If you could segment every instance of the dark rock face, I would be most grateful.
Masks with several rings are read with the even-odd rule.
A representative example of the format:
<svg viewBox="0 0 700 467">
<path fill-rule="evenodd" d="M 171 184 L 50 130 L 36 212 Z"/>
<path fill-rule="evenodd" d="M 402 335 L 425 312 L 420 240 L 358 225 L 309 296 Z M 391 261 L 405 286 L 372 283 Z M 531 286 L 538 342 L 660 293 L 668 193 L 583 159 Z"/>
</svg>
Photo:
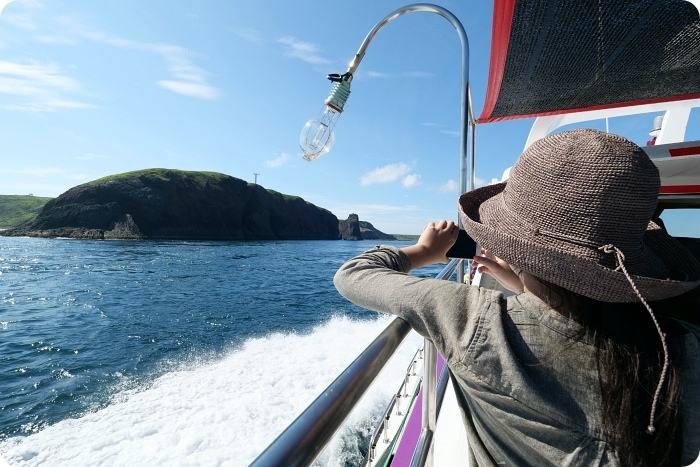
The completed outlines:
<svg viewBox="0 0 700 467">
<path fill-rule="evenodd" d="M 339 239 L 338 220 L 335 215 L 298 197 L 284 195 L 224 174 L 158 169 L 152 169 L 109 177 L 75 187 L 47 203 L 40 214 L 31 222 L 3 232 L 3 235 L 54 237 L 124 239 L 227 239 L 236 240 L 259 239 Z"/>
<path fill-rule="evenodd" d="M 375 228 L 372 224 L 366 221 L 359 221 L 360 229 L 364 240 L 398 240 L 394 235 L 384 233 Z"/>
<path fill-rule="evenodd" d="M 396 240 L 395 236 L 381 232 L 370 223 L 365 221 L 360 221 L 358 214 L 350 214 L 347 220 L 339 222 L 340 239 L 345 240 L 370 240 L 374 239 L 385 240 Z"/>
<path fill-rule="evenodd" d="M 347 220 L 339 222 L 340 239 L 345 240 L 361 240 L 363 239 L 359 223 L 359 216 L 356 214 L 350 214 Z"/>
</svg>

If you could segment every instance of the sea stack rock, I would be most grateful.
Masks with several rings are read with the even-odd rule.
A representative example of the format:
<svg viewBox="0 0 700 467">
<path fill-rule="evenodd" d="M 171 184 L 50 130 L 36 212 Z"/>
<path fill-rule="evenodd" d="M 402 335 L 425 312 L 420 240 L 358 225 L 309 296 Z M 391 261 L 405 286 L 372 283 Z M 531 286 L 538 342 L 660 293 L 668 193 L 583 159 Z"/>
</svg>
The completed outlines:
<svg viewBox="0 0 700 467">
<path fill-rule="evenodd" d="M 339 226 L 340 238 L 343 240 L 363 240 L 361 229 L 360 231 L 359 216 L 356 214 L 350 214 L 348 218 L 344 221 L 340 221 Z"/>
<path fill-rule="evenodd" d="M 365 221 L 360 221 L 358 214 L 350 214 L 348 218 L 344 221 L 339 222 L 340 239 L 345 240 L 372 240 L 376 239 L 383 240 L 396 240 L 395 236 L 381 232 L 370 223 Z"/>
</svg>

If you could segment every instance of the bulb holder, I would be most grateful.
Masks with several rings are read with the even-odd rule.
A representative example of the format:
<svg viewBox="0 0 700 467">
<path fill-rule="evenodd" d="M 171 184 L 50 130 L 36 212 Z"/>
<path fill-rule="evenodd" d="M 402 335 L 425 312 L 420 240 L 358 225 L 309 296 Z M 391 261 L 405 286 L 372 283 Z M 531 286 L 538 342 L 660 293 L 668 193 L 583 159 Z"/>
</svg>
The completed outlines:
<svg viewBox="0 0 700 467">
<path fill-rule="evenodd" d="M 339 113 L 343 111 L 344 106 L 350 94 L 350 86 L 352 79 L 352 74 L 348 73 L 340 76 L 336 75 L 329 75 L 328 79 L 335 82 L 328 98 L 323 102 L 328 106 Z"/>
</svg>

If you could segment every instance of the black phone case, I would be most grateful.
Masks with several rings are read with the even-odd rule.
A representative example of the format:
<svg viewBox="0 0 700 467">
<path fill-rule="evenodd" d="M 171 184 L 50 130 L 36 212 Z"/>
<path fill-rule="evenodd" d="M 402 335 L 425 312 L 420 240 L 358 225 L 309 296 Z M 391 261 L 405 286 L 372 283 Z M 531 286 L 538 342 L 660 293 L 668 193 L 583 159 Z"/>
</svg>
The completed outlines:
<svg viewBox="0 0 700 467">
<path fill-rule="evenodd" d="M 476 243 L 465 231 L 460 229 L 456 242 L 448 251 L 446 255 L 449 258 L 456 258 L 471 259 L 475 256 L 476 250 Z"/>
</svg>

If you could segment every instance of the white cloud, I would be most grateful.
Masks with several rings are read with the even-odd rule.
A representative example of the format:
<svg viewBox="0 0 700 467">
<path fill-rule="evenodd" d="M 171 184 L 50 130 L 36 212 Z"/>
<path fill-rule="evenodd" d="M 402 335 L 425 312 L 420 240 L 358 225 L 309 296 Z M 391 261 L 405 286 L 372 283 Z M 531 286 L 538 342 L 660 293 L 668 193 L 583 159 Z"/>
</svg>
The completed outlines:
<svg viewBox="0 0 700 467">
<path fill-rule="evenodd" d="M 314 65 L 329 64 L 333 62 L 320 54 L 320 49 L 316 44 L 299 40 L 291 36 L 286 36 L 278 40 L 281 44 L 285 45 L 284 55 L 291 58 L 297 58 Z"/>
<path fill-rule="evenodd" d="M 206 83 L 209 73 L 192 63 L 190 57 L 191 53 L 186 49 L 175 45 L 159 43 L 161 44 L 137 44 L 138 47 L 156 53 L 166 60 L 169 70 L 173 75 L 181 80 L 190 81 L 196 83 Z"/>
<path fill-rule="evenodd" d="M 459 193 L 459 183 L 453 179 L 449 179 L 449 180 L 439 186 L 437 190 L 441 193 Z M 474 184 L 474 188 L 479 188 L 487 185 L 486 181 L 475 176 Z M 494 179 L 492 183 L 499 181 Z"/>
<path fill-rule="evenodd" d="M 56 20 L 64 27 L 65 34 L 41 36 L 40 40 L 53 43 L 72 44 L 79 38 L 117 48 L 135 50 L 159 56 L 164 60 L 171 79 L 161 79 L 156 84 L 175 93 L 204 100 L 214 100 L 222 97 L 222 92 L 209 84 L 209 73 L 193 63 L 191 51 L 176 45 L 164 43 L 143 43 L 84 27 L 75 17 L 64 16 Z M 0 93 L 24 97 L 23 101 L 4 105 L 4 109 L 27 111 L 52 111 L 62 109 L 82 109 L 95 108 L 95 105 L 72 98 L 71 96 L 82 92 L 82 86 L 78 81 L 64 74 L 58 65 L 33 61 L 28 63 L 14 63 L 7 61 L 0 61 Z"/>
<path fill-rule="evenodd" d="M 207 85 L 192 82 L 182 81 L 178 81 L 162 80 L 157 82 L 158 85 L 175 93 L 191 97 L 194 97 L 207 100 L 215 100 L 220 97 L 221 94 L 218 89 Z"/>
<path fill-rule="evenodd" d="M 0 0 L 0 15 L 1 15 L 3 10 L 7 5 L 13 1 L 14 0 Z"/>
<path fill-rule="evenodd" d="M 209 77 L 209 73 L 200 67 L 193 64 L 191 60 L 191 53 L 186 49 L 182 47 L 169 44 L 146 44 L 136 43 L 136 47 L 158 54 L 166 61 L 168 69 L 174 76 L 177 80 L 159 80 L 157 84 L 176 93 L 192 97 L 208 100 L 215 100 L 221 97 L 222 93 L 219 89 L 208 84 Z"/>
<path fill-rule="evenodd" d="M 278 156 L 272 159 L 265 161 L 265 165 L 270 168 L 275 168 L 283 166 L 287 164 L 290 158 L 290 157 L 287 153 L 283 153 Z"/>
<path fill-rule="evenodd" d="M 0 60 L 0 94 L 6 94 L 20 97 L 23 102 L 5 105 L 3 108 L 10 110 L 35 111 L 52 111 L 60 109 L 78 109 L 94 108 L 94 105 L 72 99 L 67 96 L 83 92 L 79 82 L 63 74 L 61 68 L 54 64 L 44 64 L 34 61 L 24 64 L 5 61 Z"/>
<path fill-rule="evenodd" d="M 36 30 L 37 27 L 31 15 L 22 11 L 22 8 L 27 9 L 36 9 L 41 8 L 41 5 L 37 2 L 31 0 L 23 1 L 14 5 L 22 5 L 15 8 L 16 7 L 4 8 L 12 2 L 12 0 L 0 0 L 0 14 L 3 22 L 27 30 Z"/>
<path fill-rule="evenodd" d="M 39 102 L 33 102 L 14 104 L 8 104 L 2 107 L 4 110 L 13 110 L 29 112 L 44 112 L 55 111 L 63 109 L 91 109 L 97 107 L 93 105 L 74 101 L 56 99 Z"/>
<path fill-rule="evenodd" d="M 170 77 L 157 81 L 156 84 L 175 93 L 206 100 L 212 100 L 220 98 L 223 94 L 219 89 L 209 84 L 210 73 L 194 64 L 193 58 L 197 55 L 186 48 L 174 44 L 164 43 L 141 42 L 103 32 L 84 25 L 80 19 L 69 15 L 64 15 L 56 20 L 60 27 L 62 34 L 40 36 L 39 40 L 58 44 L 74 44 L 79 40 L 86 40 L 120 49 L 134 50 L 158 56 L 165 61 L 166 67 Z"/>
<path fill-rule="evenodd" d="M 415 174 L 408 174 L 402 181 L 402 185 L 406 188 L 410 188 L 415 186 L 419 184 L 420 176 L 421 175 Z"/>
<path fill-rule="evenodd" d="M 206 71 L 192 62 L 192 53 L 184 47 L 166 43 L 145 43 L 107 34 L 97 31 L 87 31 L 83 30 L 80 34 L 82 37 L 118 48 L 138 50 L 158 55 L 165 60 L 168 70 L 176 79 L 157 80 L 158 85 L 179 94 L 207 100 L 215 100 L 222 96 L 221 90 L 208 84 L 210 74 Z"/>
<path fill-rule="evenodd" d="M 459 189 L 459 183 L 453 179 L 449 179 L 448 181 L 442 184 L 438 187 L 438 191 L 441 193 L 457 193 Z"/>
<path fill-rule="evenodd" d="M 103 32 L 85 24 L 83 20 L 76 15 L 65 14 L 53 19 L 59 33 L 46 32 L 47 27 L 41 27 L 43 33 L 35 39 L 47 43 L 67 45 L 77 44 L 81 39 L 121 49 L 134 50 L 158 56 L 164 60 L 169 75 L 160 80 L 156 81 L 157 85 L 176 93 L 205 100 L 213 100 L 224 96 L 220 90 L 210 84 L 210 73 L 193 63 L 196 54 L 185 48 L 174 44 L 162 43 L 141 42 Z M 37 26 L 30 21 L 31 16 L 21 10 L 3 16 L 3 21 L 11 22 L 15 25 L 30 30 L 38 30 Z M 58 106 L 40 105 L 33 103 L 24 103 L 5 108 L 25 110 L 54 110 Z M 21 5 L 25 10 L 42 8 L 41 3 L 35 0 L 22 0 Z M 57 99 L 63 108 L 89 108 L 94 106 L 88 104 L 76 105 L 66 105 L 67 99 Z M 249 38 L 253 37 L 253 30 L 246 31 Z M 8 0 L 0 0 L 1 5 Z M 11 93 L 18 95 L 19 91 Z"/>
<path fill-rule="evenodd" d="M 377 168 L 361 176 L 360 181 L 360 185 L 365 186 L 375 184 L 383 184 L 395 182 L 403 176 L 408 175 L 411 170 L 410 166 L 404 163 L 398 163 L 396 164 L 391 164 Z"/>
<path fill-rule="evenodd" d="M 42 89 L 49 88 L 62 91 L 74 92 L 80 90 L 80 84 L 72 78 L 62 75 L 59 67 L 52 64 L 41 64 L 37 62 L 31 62 L 27 64 L 21 64 L 4 61 L 0 61 L 0 92 L 10 93 L 22 95 L 34 95 L 38 89 Z"/>
</svg>

